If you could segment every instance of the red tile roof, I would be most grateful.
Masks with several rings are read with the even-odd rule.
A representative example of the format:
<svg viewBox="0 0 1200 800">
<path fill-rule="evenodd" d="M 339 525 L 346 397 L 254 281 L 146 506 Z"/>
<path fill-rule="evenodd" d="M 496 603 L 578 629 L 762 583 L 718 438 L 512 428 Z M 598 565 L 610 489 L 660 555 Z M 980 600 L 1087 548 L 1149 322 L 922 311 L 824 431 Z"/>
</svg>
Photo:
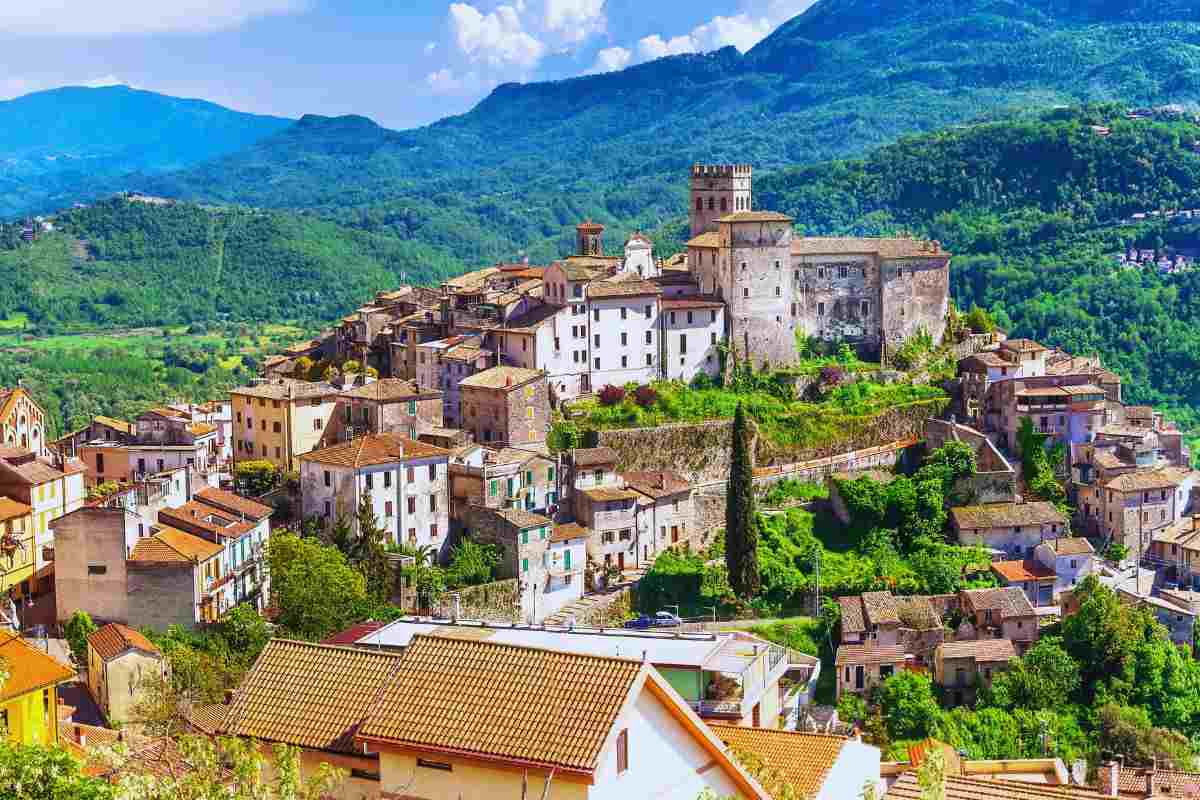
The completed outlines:
<svg viewBox="0 0 1200 800">
<path fill-rule="evenodd" d="M 209 487 L 196 492 L 195 497 L 204 503 L 220 510 L 239 515 L 258 521 L 269 517 L 274 512 L 271 507 L 229 491 Z"/>
<path fill-rule="evenodd" d="M 151 655 L 160 655 L 159 649 L 141 633 L 124 625 L 114 623 L 110 623 L 88 636 L 88 644 L 104 660 L 111 660 L 132 649 Z"/>
</svg>

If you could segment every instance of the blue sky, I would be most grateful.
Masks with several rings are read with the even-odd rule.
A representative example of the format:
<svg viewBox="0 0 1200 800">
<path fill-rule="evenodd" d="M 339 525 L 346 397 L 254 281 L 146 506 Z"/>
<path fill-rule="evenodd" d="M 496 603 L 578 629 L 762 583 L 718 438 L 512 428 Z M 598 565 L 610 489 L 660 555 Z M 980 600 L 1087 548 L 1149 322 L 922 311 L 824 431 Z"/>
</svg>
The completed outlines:
<svg viewBox="0 0 1200 800">
<path fill-rule="evenodd" d="M 417 125 L 469 109 L 500 82 L 552 79 L 614 69 L 669 54 L 710 50 L 730 44 L 746 50 L 780 23 L 809 7 L 811 0 L 351 0 L 1 0 L 0 41 L 4 70 L 0 75 L 0 100 L 60 85 L 126 84 L 173 95 L 203 98 L 242 110 L 296 117 L 304 113 L 336 114 L 359 113 L 395 129 Z"/>
</svg>

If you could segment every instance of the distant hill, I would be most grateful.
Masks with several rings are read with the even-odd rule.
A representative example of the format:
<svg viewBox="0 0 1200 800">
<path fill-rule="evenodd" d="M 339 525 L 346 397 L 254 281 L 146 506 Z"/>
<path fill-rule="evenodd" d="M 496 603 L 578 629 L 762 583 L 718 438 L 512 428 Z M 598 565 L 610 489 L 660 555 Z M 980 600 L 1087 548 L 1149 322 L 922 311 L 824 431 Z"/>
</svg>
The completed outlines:
<svg viewBox="0 0 1200 800">
<path fill-rule="evenodd" d="M 113 178 L 136 172 L 148 175 L 184 168 L 237 151 L 293 124 L 288 119 L 240 113 L 205 101 L 176 98 L 122 86 L 96 88 L 68 87 L 28 95 L 0 103 L 0 220 L 30 211 L 53 209 L 80 187 L 101 178 Z M 116 188 L 138 189 L 142 187 L 120 185 Z"/>
<path fill-rule="evenodd" d="M 752 162 L 761 172 L 854 155 L 907 134 L 1026 109 L 1113 99 L 1137 104 L 1200 103 L 1200 10 L 1192 2 L 1136 0 L 822 0 L 744 55 L 730 47 L 713 53 L 670 57 L 612 73 L 556 82 L 501 86 L 469 113 L 419 129 L 391 133 L 358 118 L 309 118 L 251 147 L 199 166 L 146 181 L 150 190 L 189 198 L 313 208 L 345 222 L 448 248 L 468 261 L 487 261 L 527 249 L 537 258 L 549 258 L 571 245 L 567 227 L 586 215 L 616 227 L 611 244 L 633 228 L 655 229 L 683 214 L 687 166 L 696 161 Z"/>
<path fill-rule="evenodd" d="M 340 226 L 314 216 L 288 212 L 206 208 L 191 204 L 157 205 L 111 198 L 86 208 L 70 210 L 54 217 L 55 230 L 29 244 L 21 242 L 17 225 L 0 229 L 0 320 L 21 312 L 41 334 L 83 327 L 170 325 L 213 320 L 326 322 L 369 299 L 377 290 L 393 288 L 405 277 L 412 282 L 435 283 L 461 270 L 461 265 L 420 244 Z"/>
</svg>

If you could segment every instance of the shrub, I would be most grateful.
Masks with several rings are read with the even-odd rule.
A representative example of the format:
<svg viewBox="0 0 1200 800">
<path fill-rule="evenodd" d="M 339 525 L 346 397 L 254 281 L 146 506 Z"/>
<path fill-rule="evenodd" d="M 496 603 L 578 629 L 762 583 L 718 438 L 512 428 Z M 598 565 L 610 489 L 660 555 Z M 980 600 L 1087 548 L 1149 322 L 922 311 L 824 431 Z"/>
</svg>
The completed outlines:
<svg viewBox="0 0 1200 800">
<path fill-rule="evenodd" d="M 646 408 L 655 404 L 658 400 L 659 394 L 654 388 L 649 385 L 642 385 L 637 388 L 634 394 L 635 402 L 641 407 Z"/>
<path fill-rule="evenodd" d="M 845 379 L 845 373 L 844 369 L 838 366 L 825 366 L 820 370 L 819 377 L 820 384 L 824 387 L 836 387 L 842 384 Z"/>
<path fill-rule="evenodd" d="M 614 406 L 623 402 L 626 395 L 626 389 L 609 384 L 602 387 L 599 393 L 599 399 L 602 405 L 609 406 Z"/>
<path fill-rule="evenodd" d="M 255 496 L 264 494 L 272 489 L 277 485 L 279 478 L 278 468 L 271 462 L 266 460 L 241 461 L 235 468 L 235 477 L 240 493 Z"/>
</svg>

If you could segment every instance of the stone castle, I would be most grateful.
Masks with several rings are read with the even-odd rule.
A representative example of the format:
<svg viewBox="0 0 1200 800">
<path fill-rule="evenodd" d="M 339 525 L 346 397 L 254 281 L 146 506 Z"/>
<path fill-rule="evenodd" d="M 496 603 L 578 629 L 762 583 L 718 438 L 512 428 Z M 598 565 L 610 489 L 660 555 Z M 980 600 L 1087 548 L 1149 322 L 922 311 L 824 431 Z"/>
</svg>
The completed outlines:
<svg viewBox="0 0 1200 800">
<path fill-rule="evenodd" d="M 793 234 L 793 219 L 785 214 L 753 209 L 752 167 L 745 165 L 696 165 L 691 169 L 690 239 L 686 262 L 702 294 L 712 294 L 726 302 L 727 337 L 732 351 L 757 363 L 786 364 L 796 360 L 795 333 L 830 341 L 846 341 L 868 355 L 884 355 L 923 328 L 936 342 L 944 333 L 948 304 L 950 254 L 942 250 L 939 243 L 908 238 L 802 238 Z"/>
</svg>

